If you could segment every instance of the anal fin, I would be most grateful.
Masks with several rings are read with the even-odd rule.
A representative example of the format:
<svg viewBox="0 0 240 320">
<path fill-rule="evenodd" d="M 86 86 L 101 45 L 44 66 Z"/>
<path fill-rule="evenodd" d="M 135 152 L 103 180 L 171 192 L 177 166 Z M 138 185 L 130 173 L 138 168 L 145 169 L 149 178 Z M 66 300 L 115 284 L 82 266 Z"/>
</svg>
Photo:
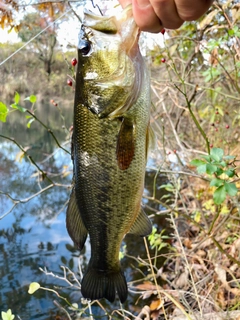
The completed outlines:
<svg viewBox="0 0 240 320">
<path fill-rule="evenodd" d="M 147 159 L 150 153 L 150 152 L 155 150 L 157 146 L 157 140 L 156 135 L 152 127 L 149 122 L 149 124 L 147 129 L 146 144 L 146 159 Z"/>
<path fill-rule="evenodd" d="M 66 224 L 67 230 L 71 238 L 80 251 L 81 250 L 82 250 L 86 240 L 88 232 L 82 220 L 79 209 L 78 208 L 76 196 L 75 191 L 73 188 L 70 198 L 67 210 L 66 220 Z"/>
<path fill-rule="evenodd" d="M 140 236 L 144 236 L 143 237 L 148 235 L 151 234 L 152 230 L 152 224 L 150 220 L 144 211 L 143 208 L 141 208 L 138 216 L 131 228 L 129 232 L 129 233 Z"/>
</svg>

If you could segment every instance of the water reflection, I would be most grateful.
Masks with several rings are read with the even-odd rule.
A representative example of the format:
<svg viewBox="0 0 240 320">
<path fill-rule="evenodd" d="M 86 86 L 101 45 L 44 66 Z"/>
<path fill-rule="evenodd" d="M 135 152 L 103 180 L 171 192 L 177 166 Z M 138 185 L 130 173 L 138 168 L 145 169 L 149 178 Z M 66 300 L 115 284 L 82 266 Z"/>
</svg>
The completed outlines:
<svg viewBox="0 0 240 320">
<path fill-rule="evenodd" d="M 48 132 L 37 124 L 35 129 L 26 129 L 25 123 L 20 122 L 9 127 L 8 125 L 0 128 L 5 136 L 14 136 L 23 147 L 30 146 L 27 152 L 49 176 L 54 182 L 61 184 L 51 188 L 28 201 L 29 197 L 50 185 L 49 181 L 45 180 L 38 174 L 36 169 L 26 157 L 19 158 L 19 149 L 15 144 L 4 139 L 0 139 L 0 189 L 11 196 L 11 199 L 5 194 L 0 194 L 0 217 L 7 212 L 16 204 L 13 210 L 0 221 L 0 274 L 1 278 L 0 291 L 0 311 L 5 311 L 11 308 L 14 314 L 23 319 L 38 319 L 42 320 L 55 319 L 59 311 L 53 303 L 53 299 L 57 298 L 51 293 L 40 290 L 33 295 L 28 294 L 28 287 L 31 282 L 35 281 L 48 288 L 58 287 L 70 301 L 80 303 L 81 294 L 79 290 L 69 288 L 65 282 L 59 279 L 48 276 L 39 270 L 39 267 L 47 269 L 62 278 L 63 272 L 61 266 L 65 265 L 79 275 L 78 262 L 79 252 L 74 248 L 65 228 L 65 210 L 70 191 L 71 175 L 65 174 L 72 169 L 70 155 L 61 150 L 56 149 L 56 145 Z M 146 257 L 143 240 L 134 236 L 126 235 L 123 245 L 127 244 L 127 254 L 134 257 L 139 256 Z M 142 274 L 137 270 L 139 266 L 134 259 L 126 257 L 121 261 L 128 281 L 138 280 Z M 153 180 L 156 171 L 148 171 L 146 175 L 146 192 L 152 194 Z M 83 272 L 86 267 L 90 252 L 88 241 L 81 255 L 81 264 Z M 128 301 L 124 304 L 124 308 L 136 312 L 134 304 L 139 297 L 130 293 Z M 166 226 L 165 217 L 161 216 L 155 218 L 153 222 L 160 230 Z M 145 200 L 145 204 L 158 211 L 162 209 L 160 205 L 155 202 Z M 107 319 L 102 310 L 97 306 L 93 306 L 93 313 Z M 112 306 L 105 301 L 104 305 L 109 311 L 119 307 L 118 301 Z M 61 140 L 67 135 L 63 130 L 58 130 L 55 135 Z M 157 184 L 166 183 L 165 178 L 158 175 Z M 147 274 L 147 267 L 142 267 L 140 272 Z M 156 197 L 160 197 L 160 189 Z M 24 203 L 16 202 L 24 199 Z"/>
</svg>

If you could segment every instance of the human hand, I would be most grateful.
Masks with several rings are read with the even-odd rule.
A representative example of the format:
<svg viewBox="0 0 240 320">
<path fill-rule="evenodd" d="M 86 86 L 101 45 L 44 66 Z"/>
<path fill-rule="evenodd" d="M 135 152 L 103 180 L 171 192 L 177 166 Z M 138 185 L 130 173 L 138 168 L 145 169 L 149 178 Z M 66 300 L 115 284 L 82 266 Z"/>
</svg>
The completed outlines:
<svg viewBox="0 0 240 320">
<path fill-rule="evenodd" d="M 163 28 L 170 29 L 176 29 L 180 27 L 185 21 L 189 21 L 196 20 L 202 16 L 206 12 L 213 2 L 213 0 L 118 0 L 124 9 L 128 4 L 132 3 L 133 16 L 137 24 L 142 31 L 146 31 L 156 33 L 160 32 Z"/>
</svg>

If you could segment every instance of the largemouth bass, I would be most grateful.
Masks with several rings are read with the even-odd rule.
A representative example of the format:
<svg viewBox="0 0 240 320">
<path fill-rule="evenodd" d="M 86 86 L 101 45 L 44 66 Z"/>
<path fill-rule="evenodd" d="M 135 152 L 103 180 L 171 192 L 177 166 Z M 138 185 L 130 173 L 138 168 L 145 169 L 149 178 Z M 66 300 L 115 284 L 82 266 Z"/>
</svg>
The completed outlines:
<svg viewBox="0 0 240 320">
<path fill-rule="evenodd" d="M 141 201 L 144 185 L 145 170 L 148 148 L 150 141 L 149 113 L 150 105 L 150 82 L 148 72 L 138 47 L 139 30 L 134 21 L 132 14 L 131 7 L 127 7 L 119 16 L 98 16 L 86 11 L 80 34 L 78 49 L 78 66 L 76 74 L 76 86 L 74 107 L 73 146 L 72 155 L 74 167 L 74 185 L 67 211 L 66 223 L 69 235 L 81 251 L 89 233 L 91 248 L 91 257 L 81 284 L 82 295 L 86 298 L 93 299 L 105 298 L 113 302 L 117 291 L 121 303 L 127 299 L 127 284 L 119 262 L 119 252 L 122 241 L 126 233 L 132 233 L 142 237 L 151 233 L 151 223 L 141 207 Z"/>
</svg>

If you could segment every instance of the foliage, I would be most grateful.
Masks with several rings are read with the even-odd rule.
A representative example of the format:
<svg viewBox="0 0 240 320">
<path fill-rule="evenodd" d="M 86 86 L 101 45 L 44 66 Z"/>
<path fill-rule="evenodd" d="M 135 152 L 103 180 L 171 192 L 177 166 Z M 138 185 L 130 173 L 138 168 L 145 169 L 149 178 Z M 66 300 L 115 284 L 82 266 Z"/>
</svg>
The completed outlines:
<svg viewBox="0 0 240 320">
<path fill-rule="evenodd" d="M 29 292 L 29 294 L 33 294 L 35 292 L 40 288 L 40 284 L 36 282 L 32 282 L 29 286 L 28 294 Z"/>
<path fill-rule="evenodd" d="M 27 42 L 32 39 L 34 39 L 36 35 L 38 35 L 37 39 L 32 41 L 31 44 L 33 46 L 33 50 L 35 50 L 38 52 L 38 56 L 41 61 L 43 61 L 46 72 L 50 75 L 52 70 L 52 66 L 54 62 L 54 53 L 57 42 L 57 34 L 56 30 L 57 28 L 57 24 L 52 24 L 51 20 L 50 20 L 45 16 L 38 13 L 30 13 L 25 15 L 23 20 L 21 20 L 21 28 L 18 33 L 18 37 L 19 36 L 23 42 Z M 45 30 L 46 28 L 46 32 L 42 32 Z"/>
<path fill-rule="evenodd" d="M 17 31 L 21 30 L 22 25 L 23 24 L 16 21 L 16 17 L 19 12 L 24 13 L 29 5 L 28 3 L 22 3 L 21 4 L 19 0 L 5 0 L 1 2 L 0 8 L 1 16 L 0 20 L 1 28 L 6 28 L 10 27 L 10 30 L 15 29 L 13 30 Z M 56 3 L 52 2 L 48 2 L 38 3 L 32 6 L 39 12 L 43 14 L 49 18 L 52 19 L 57 16 L 65 10 L 66 10 L 66 5 L 64 1 L 60 1 Z"/>
<path fill-rule="evenodd" d="M 169 244 L 165 241 L 171 238 L 168 235 L 164 234 L 166 231 L 167 230 L 162 230 L 159 234 L 156 227 L 153 227 L 152 233 L 148 236 L 148 238 L 150 245 L 152 249 L 156 248 L 157 251 L 159 251 L 165 247 L 168 247 Z"/>
<path fill-rule="evenodd" d="M 218 205 L 222 204 L 226 198 L 227 194 L 232 197 L 236 195 L 238 191 L 235 183 L 229 182 L 229 178 L 233 178 L 236 174 L 234 164 L 235 156 L 224 156 L 224 151 L 220 148 L 212 148 L 209 155 L 203 156 L 202 155 L 202 159 L 194 159 L 189 163 L 196 166 L 199 174 L 207 173 L 211 178 L 210 186 L 217 187 L 213 195 L 214 203 Z"/>
<path fill-rule="evenodd" d="M 0 121 L 5 122 L 6 122 L 6 118 L 8 114 L 8 110 L 6 105 L 2 102 L 0 102 Z"/>
<path fill-rule="evenodd" d="M 19 93 L 17 92 L 16 91 L 14 98 L 14 103 L 10 105 L 11 108 L 16 109 L 23 113 L 27 112 L 30 114 L 25 116 L 28 121 L 27 124 L 27 128 L 30 128 L 32 122 L 35 121 L 34 112 L 35 111 L 34 106 L 37 99 L 35 95 L 31 95 L 23 100 L 28 101 L 32 103 L 31 109 L 29 110 L 19 105 L 20 97 Z"/>
<path fill-rule="evenodd" d="M 1 1 L 0 8 L 0 14 L 1 12 L 0 20 L 0 24 L 2 29 L 5 27 L 10 26 L 12 30 L 13 27 L 17 32 L 18 28 L 18 24 L 15 24 L 14 21 L 14 12 L 18 12 L 19 10 L 19 5 L 18 1 L 13 0 L 7 1 L 9 0 L 3 0 L 5 1 Z"/>
<path fill-rule="evenodd" d="M 71 52 L 71 51 L 63 53 L 61 48 L 56 48 L 55 58 L 55 62 L 51 67 L 51 75 L 49 76 L 44 68 L 39 62 L 38 58 L 39 54 L 30 47 L 22 48 L 17 58 L 17 59 L 7 61 L 1 68 L 0 89 L 0 100 L 5 104 L 12 103 L 15 92 L 26 97 L 31 95 L 35 91 L 40 102 L 45 102 L 53 99 L 60 103 L 62 100 L 65 105 L 72 105 L 73 101 L 73 89 L 68 87 L 66 84 L 67 76 L 68 71 L 72 78 L 72 67 L 70 63 L 71 59 L 76 53 Z M 11 44 L 5 43 L 0 45 L 0 60 L 3 61 L 11 54 L 21 48 L 22 43 Z"/>
<path fill-rule="evenodd" d="M 15 317 L 15 315 L 13 315 L 11 309 L 7 309 L 9 310 L 6 312 L 3 311 L 1 312 L 2 320 L 13 320 Z"/>
</svg>

